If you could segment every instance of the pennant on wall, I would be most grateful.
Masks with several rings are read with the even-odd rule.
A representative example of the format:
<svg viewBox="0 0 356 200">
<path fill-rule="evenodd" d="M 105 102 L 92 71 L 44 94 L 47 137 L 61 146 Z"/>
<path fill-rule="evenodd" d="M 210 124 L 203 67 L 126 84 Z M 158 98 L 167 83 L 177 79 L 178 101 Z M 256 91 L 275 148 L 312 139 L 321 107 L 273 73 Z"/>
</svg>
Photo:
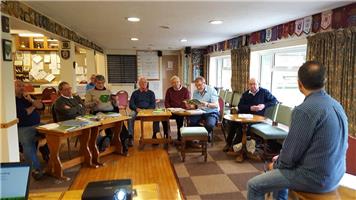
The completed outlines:
<svg viewBox="0 0 356 200">
<path fill-rule="evenodd" d="M 242 46 L 241 44 L 242 47 L 247 45 L 246 40 L 246 35 L 243 35 L 242 38 Z"/>
<path fill-rule="evenodd" d="M 341 7 L 333 10 L 332 19 L 332 28 L 334 29 L 345 28 L 347 24 L 346 19 L 346 11 L 345 7 Z"/>
<path fill-rule="evenodd" d="M 302 34 L 303 30 L 303 26 L 304 20 L 302 19 L 298 19 L 300 20 L 296 20 L 295 23 L 295 33 L 298 37 L 299 36 Z"/>
<path fill-rule="evenodd" d="M 321 23 L 321 13 L 317 14 L 312 16 L 313 19 L 312 20 L 312 32 L 315 33 L 319 32 Z"/>
<path fill-rule="evenodd" d="M 352 26 L 356 26 L 356 3 L 346 6 L 346 17 L 347 25 L 348 27 Z"/>
<path fill-rule="evenodd" d="M 256 42 L 257 44 L 260 43 L 260 32 L 258 32 L 260 31 L 256 32 Z"/>
<path fill-rule="evenodd" d="M 312 16 L 309 16 L 304 18 L 303 27 L 303 31 L 305 34 L 309 34 L 311 30 L 312 24 Z"/>
<path fill-rule="evenodd" d="M 266 42 L 270 42 L 272 37 L 272 30 L 273 29 L 269 28 L 267 29 L 266 30 Z"/>
<path fill-rule="evenodd" d="M 261 30 L 260 33 L 260 41 L 261 43 L 265 43 L 266 41 L 266 30 L 264 29 L 265 30 Z"/>
<path fill-rule="evenodd" d="M 290 23 L 289 21 L 289 35 L 292 36 L 294 34 L 295 30 L 295 21 L 291 21 Z"/>
<path fill-rule="evenodd" d="M 285 23 L 284 25 L 283 23 L 283 33 L 282 34 L 283 38 L 288 38 L 289 32 L 289 23 Z"/>
<path fill-rule="evenodd" d="M 250 44 L 256 44 L 256 36 L 257 36 L 256 32 L 252 32 L 254 33 L 251 33 L 250 38 Z"/>
<path fill-rule="evenodd" d="M 280 39 L 282 38 L 283 34 L 283 24 L 281 24 L 277 26 L 278 31 L 277 38 Z"/>
<path fill-rule="evenodd" d="M 324 30 L 328 29 L 330 27 L 332 20 L 332 12 L 331 10 L 329 11 L 323 12 L 321 15 L 321 28 Z"/>
<path fill-rule="evenodd" d="M 276 26 L 272 28 L 272 36 L 271 41 L 273 41 L 277 40 L 277 36 L 278 32 L 277 26 Z"/>
</svg>

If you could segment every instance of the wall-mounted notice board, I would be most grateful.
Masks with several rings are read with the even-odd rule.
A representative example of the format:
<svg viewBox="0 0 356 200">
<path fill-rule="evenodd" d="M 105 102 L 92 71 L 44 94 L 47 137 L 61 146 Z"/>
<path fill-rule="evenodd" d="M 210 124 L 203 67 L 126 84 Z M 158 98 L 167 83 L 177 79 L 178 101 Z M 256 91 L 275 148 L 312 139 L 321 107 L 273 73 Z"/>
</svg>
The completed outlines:
<svg viewBox="0 0 356 200">
<path fill-rule="evenodd" d="M 159 80 L 160 78 L 159 58 L 156 51 L 137 51 L 137 75 L 146 77 L 146 79 L 151 80 Z"/>
</svg>

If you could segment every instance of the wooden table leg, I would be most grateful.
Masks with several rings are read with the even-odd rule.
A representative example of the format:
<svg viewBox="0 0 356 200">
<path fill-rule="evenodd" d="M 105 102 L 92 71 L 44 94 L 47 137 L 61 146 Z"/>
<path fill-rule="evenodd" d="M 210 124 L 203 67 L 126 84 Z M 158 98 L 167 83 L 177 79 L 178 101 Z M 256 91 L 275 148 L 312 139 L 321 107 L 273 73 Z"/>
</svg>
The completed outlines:
<svg viewBox="0 0 356 200">
<path fill-rule="evenodd" d="M 169 149 L 169 145 L 171 141 L 171 135 L 170 137 L 171 132 L 170 125 L 170 119 L 168 118 L 166 122 L 167 122 L 167 130 L 168 128 L 167 133 L 167 138 L 165 138 L 167 141 L 166 145 L 165 143 L 165 147 L 168 151 Z"/>
<path fill-rule="evenodd" d="M 99 161 L 99 151 L 97 145 L 97 138 L 99 134 L 99 127 L 96 126 L 96 127 L 91 128 L 90 135 L 89 146 L 88 144 L 92 157 L 92 163 L 96 165 L 100 166 L 104 165 Z"/>
<path fill-rule="evenodd" d="M 58 136 L 47 134 L 46 137 L 50 152 L 50 159 L 48 167 L 49 173 L 53 176 L 60 179 L 65 180 L 70 180 L 70 178 L 68 177 L 63 176 L 63 166 L 61 161 L 59 155 L 60 144 L 61 138 Z"/>
<path fill-rule="evenodd" d="M 122 152 L 122 146 L 120 137 L 123 124 L 123 121 L 121 121 L 114 124 L 116 125 L 112 128 L 111 128 L 113 136 L 112 134 L 112 141 L 111 146 L 112 144 L 115 148 L 115 152 L 118 154 L 121 154 Z"/>
<path fill-rule="evenodd" d="M 140 123 L 141 121 L 141 134 L 139 142 L 139 149 L 142 150 L 144 146 L 144 140 L 143 142 L 144 138 L 144 131 L 143 133 L 144 127 L 144 122 L 141 118 Z"/>
<path fill-rule="evenodd" d="M 89 166 L 93 166 L 96 167 L 96 166 L 92 164 L 92 156 L 90 151 L 89 146 L 90 135 L 91 129 L 84 129 L 86 130 L 82 130 L 82 134 L 80 136 L 79 134 L 80 146 L 80 153 L 83 157 L 84 155 L 84 163 Z"/>
</svg>

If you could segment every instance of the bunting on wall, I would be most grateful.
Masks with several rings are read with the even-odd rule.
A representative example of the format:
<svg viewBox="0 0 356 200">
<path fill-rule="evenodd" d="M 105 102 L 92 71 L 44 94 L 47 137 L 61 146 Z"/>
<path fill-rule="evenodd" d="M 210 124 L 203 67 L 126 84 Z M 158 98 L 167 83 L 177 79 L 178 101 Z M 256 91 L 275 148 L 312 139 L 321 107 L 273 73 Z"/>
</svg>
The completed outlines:
<svg viewBox="0 0 356 200">
<path fill-rule="evenodd" d="M 312 33 L 317 33 L 323 31 L 327 31 L 331 29 L 335 29 L 344 28 L 352 26 L 356 26 L 356 2 L 342 7 L 309 16 L 272 27 L 258 31 L 256 31 L 248 35 L 239 36 L 225 41 L 225 45 L 221 45 L 221 42 L 207 46 L 207 52 L 218 51 L 222 51 L 230 49 L 235 49 L 240 47 L 279 40 L 297 36 L 298 37 L 304 34 L 308 35 Z"/>
</svg>

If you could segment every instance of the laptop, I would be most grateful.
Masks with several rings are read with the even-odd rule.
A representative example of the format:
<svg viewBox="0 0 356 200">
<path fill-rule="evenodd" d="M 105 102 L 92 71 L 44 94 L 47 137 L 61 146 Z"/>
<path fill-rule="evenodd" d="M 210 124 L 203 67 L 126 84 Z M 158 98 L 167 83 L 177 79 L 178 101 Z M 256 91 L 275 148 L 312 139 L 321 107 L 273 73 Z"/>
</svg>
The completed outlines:
<svg viewBox="0 0 356 200">
<path fill-rule="evenodd" d="M 29 178 L 31 169 L 29 164 L 24 163 L 20 163 L 16 162 L 18 163 L 0 163 L 0 199 L 3 200 L 27 200 L 28 198 L 29 182 Z"/>
<path fill-rule="evenodd" d="M 111 180 L 92 182 L 88 183 L 82 195 L 82 200 L 131 200 L 132 198 L 132 184 L 131 179 L 120 179 L 116 180 Z"/>
</svg>

